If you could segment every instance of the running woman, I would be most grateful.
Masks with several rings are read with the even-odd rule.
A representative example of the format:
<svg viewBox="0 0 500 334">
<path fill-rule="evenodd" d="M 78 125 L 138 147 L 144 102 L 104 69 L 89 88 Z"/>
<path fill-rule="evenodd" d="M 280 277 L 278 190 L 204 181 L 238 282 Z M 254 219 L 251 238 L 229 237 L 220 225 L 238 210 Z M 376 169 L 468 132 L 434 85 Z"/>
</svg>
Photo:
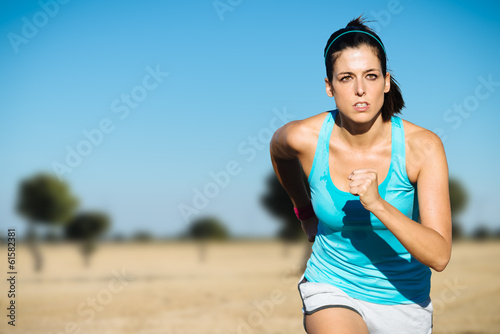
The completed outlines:
<svg viewBox="0 0 500 334">
<path fill-rule="evenodd" d="M 432 309 L 430 294 L 431 269 L 439 272 L 445 269 L 451 257 L 451 217 L 448 183 L 448 168 L 442 141 L 434 133 L 398 117 L 404 103 L 399 87 L 388 71 L 386 51 L 380 37 L 359 17 L 331 35 L 326 45 L 324 53 L 327 77 L 325 81 L 327 95 L 334 98 L 337 109 L 287 123 L 275 132 L 270 145 L 271 158 L 276 175 L 292 201 L 297 215 L 308 238 L 313 243 L 312 252 L 298 286 L 303 305 L 304 327 L 309 334 L 347 333 L 405 333 L 432 333 Z M 303 183 L 302 172 L 306 175 L 309 185 Z M 305 187 L 310 187 L 311 199 Z"/>
</svg>

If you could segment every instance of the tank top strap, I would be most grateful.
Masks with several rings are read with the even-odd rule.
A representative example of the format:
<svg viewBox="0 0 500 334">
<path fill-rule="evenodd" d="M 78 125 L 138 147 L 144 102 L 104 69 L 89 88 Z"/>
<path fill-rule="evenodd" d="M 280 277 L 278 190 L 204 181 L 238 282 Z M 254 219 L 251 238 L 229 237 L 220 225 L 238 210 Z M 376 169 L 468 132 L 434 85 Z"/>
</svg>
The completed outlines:
<svg viewBox="0 0 500 334">
<path fill-rule="evenodd" d="M 393 170 L 398 177 L 400 181 L 409 185 L 410 183 L 407 176 L 406 167 L 406 158 L 405 139 L 405 135 L 404 131 L 403 122 L 401 118 L 397 116 L 392 116 L 391 120 L 392 124 L 392 154 L 391 161 L 392 159 Z"/>
<path fill-rule="evenodd" d="M 328 112 L 325 118 L 319 133 L 316 149 L 314 158 L 310 173 L 308 178 L 309 184 L 314 183 L 315 171 L 318 170 L 318 172 L 323 173 L 325 168 L 328 164 L 329 154 L 329 143 L 332 131 L 334 126 L 337 110 L 332 110 Z"/>
<path fill-rule="evenodd" d="M 392 128 L 392 148 L 393 154 L 405 156 L 405 139 L 404 134 L 403 123 L 400 117 L 396 116 L 392 116 L 391 118 Z"/>
</svg>

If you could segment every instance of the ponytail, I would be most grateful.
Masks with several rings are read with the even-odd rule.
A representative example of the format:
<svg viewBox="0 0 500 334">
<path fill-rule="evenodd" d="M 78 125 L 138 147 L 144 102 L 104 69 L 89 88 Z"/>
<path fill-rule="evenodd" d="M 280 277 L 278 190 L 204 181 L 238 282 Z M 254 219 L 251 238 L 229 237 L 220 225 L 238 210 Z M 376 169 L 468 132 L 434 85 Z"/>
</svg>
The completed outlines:
<svg viewBox="0 0 500 334">
<path fill-rule="evenodd" d="M 406 106 L 399 86 L 397 82 L 391 74 L 390 79 L 390 91 L 384 94 L 384 102 L 381 110 L 382 112 L 382 117 L 384 121 L 390 120 L 392 116 L 396 114 L 400 114 L 402 109 Z"/>
</svg>

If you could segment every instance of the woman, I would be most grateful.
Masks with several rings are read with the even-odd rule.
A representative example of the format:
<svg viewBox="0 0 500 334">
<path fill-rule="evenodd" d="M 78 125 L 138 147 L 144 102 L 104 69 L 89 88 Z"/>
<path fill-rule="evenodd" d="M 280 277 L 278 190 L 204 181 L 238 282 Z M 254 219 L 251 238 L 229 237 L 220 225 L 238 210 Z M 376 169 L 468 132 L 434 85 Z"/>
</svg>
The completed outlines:
<svg viewBox="0 0 500 334">
<path fill-rule="evenodd" d="M 311 255 L 299 284 L 299 291 L 303 302 L 304 326 L 308 333 L 432 333 L 432 304 L 429 296 L 431 269 L 443 271 L 451 257 L 451 217 L 448 186 L 448 169 L 444 149 L 439 137 L 429 131 L 395 116 L 405 105 L 398 86 L 387 70 L 385 49 L 380 39 L 359 17 L 331 35 L 324 52 L 327 76 L 325 80 L 327 96 L 334 97 L 337 109 L 286 124 L 275 132 L 270 145 L 271 157 L 276 175 L 293 202 L 296 213 L 309 240 L 313 243 Z M 310 187 L 311 199 L 301 176 L 304 171 Z"/>
</svg>

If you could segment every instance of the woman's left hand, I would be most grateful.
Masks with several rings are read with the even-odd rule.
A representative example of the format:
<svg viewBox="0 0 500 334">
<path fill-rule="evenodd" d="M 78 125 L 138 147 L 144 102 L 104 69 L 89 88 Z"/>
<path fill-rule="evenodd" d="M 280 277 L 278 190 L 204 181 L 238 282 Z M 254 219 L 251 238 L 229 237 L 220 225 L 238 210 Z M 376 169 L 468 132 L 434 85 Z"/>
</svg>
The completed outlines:
<svg viewBox="0 0 500 334">
<path fill-rule="evenodd" d="M 371 212 L 375 206 L 380 202 L 381 198 L 378 191 L 378 178 L 377 171 L 373 169 L 357 169 L 352 172 L 348 177 L 351 182 L 349 184 L 350 190 L 349 188 L 350 193 L 354 195 L 359 196 L 361 202 L 365 209 Z"/>
</svg>

